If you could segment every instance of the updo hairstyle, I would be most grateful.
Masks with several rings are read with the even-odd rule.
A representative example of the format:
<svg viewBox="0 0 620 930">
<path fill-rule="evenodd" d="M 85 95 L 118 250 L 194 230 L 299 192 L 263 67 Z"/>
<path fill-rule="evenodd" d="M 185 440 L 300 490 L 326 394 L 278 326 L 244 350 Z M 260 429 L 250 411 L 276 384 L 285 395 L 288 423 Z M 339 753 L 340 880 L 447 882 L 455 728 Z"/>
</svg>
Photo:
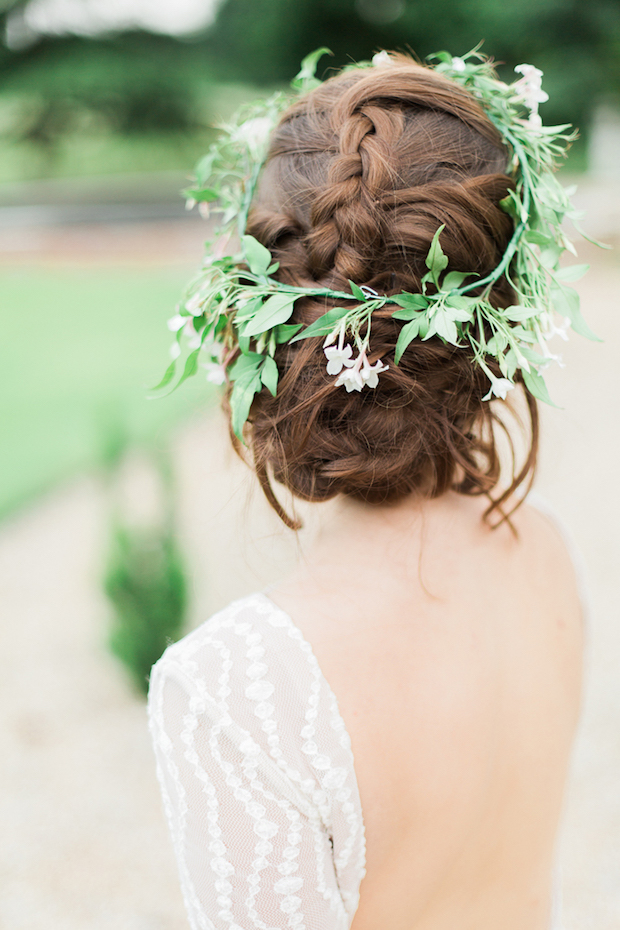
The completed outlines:
<svg viewBox="0 0 620 930">
<path fill-rule="evenodd" d="M 419 291 L 431 240 L 442 223 L 441 245 L 449 260 L 448 270 L 489 274 L 500 261 L 513 232 L 513 223 L 498 203 L 514 185 L 506 173 L 508 153 L 499 134 L 470 92 L 404 55 L 394 55 L 384 67 L 346 71 L 330 79 L 287 109 L 275 131 L 246 231 L 267 247 L 279 263 L 278 280 L 293 285 L 349 290 L 349 279 L 386 295 Z M 511 484 L 493 500 L 492 493 L 501 478 L 496 427 L 506 428 L 493 403 L 481 400 L 490 388 L 488 378 L 473 360 L 471 349 L 444 344 L 438 337 L 413 340 L 396 366 L 393 355 L 402 324 L 392 320 L 393 305 L 373 313 L 369 359 L 389 364 L 376 388 L 348 393 L 327 372 L 321 337 L 278 346 L 275 358 L 281 375 L 275 399 L 265 388 L 253 401 L 245 435 L 257 475 L 269 502 L 288 526 L 297 527 L 273 494 L 272 477 L 304 501 L 323 501 L 341 494 L 370 503 L 396 502 L 414 493 L 434 498 L 451 489 L 462 494 L 489 496 L 487 515 L 509 501 L 517 488 L 535 472 L 538 432 L 537 404 L 527 391 L 528 447 L 520 469 L 510 440 Z M 335 304 L 322 298 L 297 300 L 292 322 L 309 324 Z M 497 307 L 509 306 L 515 300 L 509 283 L 504 278 L 495 284 L 489 300 Z M 499 378 L 497 364 L 490 358 L 488 365 Z"/>
</svg>

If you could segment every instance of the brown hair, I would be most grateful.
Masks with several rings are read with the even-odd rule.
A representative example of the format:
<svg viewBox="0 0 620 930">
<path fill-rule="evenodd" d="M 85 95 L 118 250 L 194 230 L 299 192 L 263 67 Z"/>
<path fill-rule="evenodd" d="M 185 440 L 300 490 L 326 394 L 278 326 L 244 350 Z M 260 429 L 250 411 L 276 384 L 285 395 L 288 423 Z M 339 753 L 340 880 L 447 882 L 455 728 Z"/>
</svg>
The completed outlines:
<svg viewBox="0 0 620 930">
<path fill-rule="evenodd" d="M 342 72 L 290 107 L 276 128 L 247 231 L 270 249 L 280 266 L 276 276 L 289 284 L 347 289 L 349 279 L 388 295 L 404 291 L 419 292 L 430 242 L 440 225 L 445 224 L 440 243 L 449 260 L 449 269 L 488 275 L 499 262 L 513 231 L 512 222 L 498 204 L 514 184 L 505 172 L 508 155 L 500 136 L 471 93 L 404 55 L 393 55 L 391 66 Z M 471 350 L 444 344 L 440 339 L 413 340 L 396 367 L 393 352 L 402 325 L 392 319 L 393 306 L 373 314 L 369 359 L 389 363 L 376 388 L 348 393 L 328 375 L 320 337 L 277 347 L 276 359 L 281 377 L 275 399 L 265 389 L 253 400 L 246 436 L 258 477 L 267 498 L 288 526 L 296 526 L 273 494 L 271 476 L 303 500 L 322 501 L 341 493 L 372 503 L 397 501 L 414 492 L 432 497 L 451 489 L 464 494 L 486 494 L 491 499 L 487 514 L 502 507 L 525 480 L 534 478 L 538 435 L 537 402 L 526 392 L 530 436 L 524 462 L 519 469 L 511 442 L 512 484 L 493 501 L 501 470 L 495 427 L 506 429 L 493 404 L 482 400 L 489 388 L 489 380 L 472 358 Z M 323 299 L 305 298 L 297 302 L 292 322 L 310 323 L 330 308 Z M 497 306 L 509 306 L 514 295 L 504 278 L 494 286 L 490 299 Z"/>
</svg>

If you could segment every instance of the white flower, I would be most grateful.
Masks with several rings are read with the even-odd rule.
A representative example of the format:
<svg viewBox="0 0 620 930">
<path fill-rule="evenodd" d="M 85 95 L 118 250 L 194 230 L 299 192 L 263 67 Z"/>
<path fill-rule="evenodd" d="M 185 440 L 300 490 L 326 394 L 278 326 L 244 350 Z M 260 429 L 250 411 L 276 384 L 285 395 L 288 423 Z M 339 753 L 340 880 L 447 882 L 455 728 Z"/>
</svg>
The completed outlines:
<svg viewBox="0 0 620 930">
<path fill-rule="evenodd" d="M 239 141 L 245 143 L 253 154 L 257 155 L 261 153 L 266 146 L 271 131 L 273 127 L 273 122 L 271 118 L 267 116 L 250 118 L 232 131 L 231 138 L 235 142 Z"/>
<path fill-rule="evenodd" d="M 176 332 L 180 330 L 186 323 L 189 317 L 178 314 L 168 320 L 167 323 L 168 329 L 172 332 Z"/>
<path fill-rule="evenodd" d="M 547 93 L 542 90 L 542 79 L 543 73 L 540 69 L 528 64 L 520 64 L 515 67 L 515 72 L 522 74 L 521 78 L 512 85 L 513 90 L 531 112 L 528 122 L 533 128 L 539 128 L 542 124 L 538 111 L 539 104 L 547 101 L 549 97 Z"/>
<path fill-rule="evenodd" d="M 196 293 L 185 303 L 185 309 L 194 316 L 198 316 L 202 315 L 202 306 L 204 299 L 200 293 Z"/>
<path fill-rule="evenodd" d="M 355 364 L 351 359 L 352 353 L 352 348 L 349 344 L 342 346 L 339 342 L 339 345 L 324 348 L 324 354 L 328 360 L 327 367 L 327 373 L 330 375 L 336 375 L 340 373 L 343 367 L 349 368 Z"/>
<path fill-rule="evenodd" d="M 178 342 L 174 342 L 170 347 L 169 352 L 170 358 L 175 361 L 181 354 L 181 348 Z"/>
<path fill-rule="evenodd" d="M 346 389 L 349 393 L 355 390 L 360 392 L 364 386 L 364 381 L 357 364 L 352 368 L 347 368 L 342 371 L 336 382 L 336 386 L 340 386 L 344 385 Z"/>
<path fill-rule="evenodd" d="M 200 334 L 196 333 L 193 327 L 187 327 L 186 335 L 187 339 L 187 345 L 190 350 L 194 350 L 200 348 L 202 342 Z"/>
<path fill-rule="evenodd" d="M 383 364 L 381 360 L 377 361 L 374 366 L 371 366 L 364 353 L 364 364 L 361 370 L 361 376 L 365 384 L 369 387 L 373 389 L 377 387 L 379 378 L 378 375 L 382 372 L 388 370 L 389 366 Z"/>
<path fill-rule="evenodd" d="M 498 397 L 502 399 L 506 398 L 508 392 L 514 389 L 514 384 L 509 380 L 505 378 L 497 378 L 490 374 L 491 387 L 488 393 L 483 398 L 484 401 L 492 398 L 492 396 Z"/>
<path fill-rule="evenodd" d="M 466 68 L 466 63 L 462 58 L 458 57 L 452 57 L 452 69 L 458 72 L 464 72 Z"/>
<path fill-rule="evenodd" d="M 552 353 L 547 346 L 546 342 L 542 342 L 540 347 L 543 355 L 545 359 L 544 367 L 548 367 L 554 361 L 558 366 L 562 368 L 566 367 L 561 355 Z"/>
<path fill-rule="evenodd" d="M 365 348 L 362 350 L 354 362 L 344 362 L 347 366 L 341 373 L 336 382 L 336 386 L 345 386 L 347 392 L 360 391 L 366 386 L 375 389 L 378 384 L 378 377 L 380 373 L 388 369 L 389 366 L 385 365 L 379 360 L 371 367 L 367 357 Z"/>
<path fill-rule="evenodd" d="M 383 67 L 392 65 L 393 63 L 387 51 L 383 50 L 373 55 L 371 62 L 374 67 Z"/>
<path fill-rule="evenodd" d="M 213 362 L 206 362 L 201 364 L 206 373 L 206 377 L 207 381 L 216 385 L 222 385 L 226 379 L 226 373 L 224 365 Z"/>
<path fill-rule="evenodd" d="M 545 314 L 545 317 L 543 321 L 544 329 L 542 334 L 544 339 L 548 341 L 556 335 L 565 341 L 568 341 L 568 331 L 571 325 L 571 321 L 568 317 L 564 317 L 562 322 L 559 326 L 555 324 L 555 322 L 551 314 Z"/>
<path fill-rule="evenodd" d="M 189 197 L 186 201 L 185 207 L 187 211 L 188 211 L 192 210 L 194 206 L 195 206 L 197 201 L 193 198 Z"/>
<path fill-rule="evenodd" d="M 198 211 L 202 218 L 206 220 L 209 219 L 210 213 L 210 207 L 209 203 L 205 201 L 201 201 L 198 205 Z"/>
</svg>

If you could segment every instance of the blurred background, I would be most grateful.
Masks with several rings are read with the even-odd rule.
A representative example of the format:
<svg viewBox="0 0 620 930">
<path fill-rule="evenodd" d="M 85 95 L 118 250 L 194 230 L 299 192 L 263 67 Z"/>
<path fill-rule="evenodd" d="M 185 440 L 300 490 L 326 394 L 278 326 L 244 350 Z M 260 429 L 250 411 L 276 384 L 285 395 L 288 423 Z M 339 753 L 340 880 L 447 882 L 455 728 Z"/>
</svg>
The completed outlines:
<svg viewBox="0 0 620 930">
<path fill-rule="evenodd" d="M 0 633 L 1 755 L 0 929 L 104 930 L 179 930 L 187 926 L 162 815 L 145 721 L 144 694 L 149 667 L 167 643 L 233 598 L 262 587 L 294 562 L 314 521 L 297 541 L 270 515 L 243 467 L 229 452 L 214 388 L 198 377 L 166 399 L 146 399 L 166 366 L 170 337 L 165 324 L 200 259 L 208 227 L 196 211 L 187 212 L 180 191 L 219 124 L 245 99 L 286 86 L 309 50 L 328 45 L 334 57 L 321 59 L 319 75 L 383 48 L 414 51 L 420 58 L 444 48 L 461 55 L 482 41 L 507 81 L 520 61 L 541 67 L 550 100 L 540 108 L 545 123 L 572 122 L 581 132 L 562 171 L 567 183 L 577 183 L 586 232 L 615 246 L 620 230 L 620 0 L 286 0 L 0 0 Z M 586 318 L 605 343 L 589 344 L 575 336 L 565 351 L 566 368 L 549 374 L 551 393 L 564 410 L 546 409 L 539 489 L 569 525 L 585 560 L 591 593 L 588 675 L 584 713 L 568 793 L 561 849 L 567 930 L 618 930 L 620 919 L 620 620 L 615 586 L 620 503 L 616 478 L 619 443 L 614 337 L 619 337 L 620 266 L 616 252 L 583 245 L 579 257 L 594 267 L 580 287 Z"/>
</svg>

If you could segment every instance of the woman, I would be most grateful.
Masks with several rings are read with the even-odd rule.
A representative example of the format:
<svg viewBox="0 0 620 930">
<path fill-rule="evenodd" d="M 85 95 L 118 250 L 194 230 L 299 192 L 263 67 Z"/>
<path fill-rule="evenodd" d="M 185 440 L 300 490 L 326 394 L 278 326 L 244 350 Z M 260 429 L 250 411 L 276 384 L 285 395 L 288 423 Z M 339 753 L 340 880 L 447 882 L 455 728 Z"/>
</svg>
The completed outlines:
<svg viewBox="0 0 620 930">
<path fill-rule="evenodd" d="M 306 501 L 338 500 L 316 541 L 293 574 L 268 591 L 237 601 L 167 651 L 152 674 L 150 707 L 159 771 L 192 928 L 306 928 L 310 930 L 557 930 L 553 899 L 554 845 L 579 705 L 582 645 L 581 609 L 571 561 L 554 523 L 521 498 L 535 467 L 538 424 L 535 399 L 553 325 L 535 279 L 546 258 L 530 145 L 544 168 L 537 102 L 544 98 L 532 70 L 511 88 L 496 86 L 487 62 L 446 57 L 434 70 L 383 52 L 372 69 L 349 69 L 294 102 L 277 124 L 247 225 L 242 217 L 247 267 L 224 261 L 179 319 L 212 346 L 228 381 L 234 443 L 246 442 L 267 499 L 294 526 L 273 492 L 272 478 Z M 523 383 L 529 429 L 524 463 L 505 475 L 498 452 L 507 392 Z M 488 100 L 515 101 L 520 96 L 531 112 L 503 123 Z"/>
</svg>

